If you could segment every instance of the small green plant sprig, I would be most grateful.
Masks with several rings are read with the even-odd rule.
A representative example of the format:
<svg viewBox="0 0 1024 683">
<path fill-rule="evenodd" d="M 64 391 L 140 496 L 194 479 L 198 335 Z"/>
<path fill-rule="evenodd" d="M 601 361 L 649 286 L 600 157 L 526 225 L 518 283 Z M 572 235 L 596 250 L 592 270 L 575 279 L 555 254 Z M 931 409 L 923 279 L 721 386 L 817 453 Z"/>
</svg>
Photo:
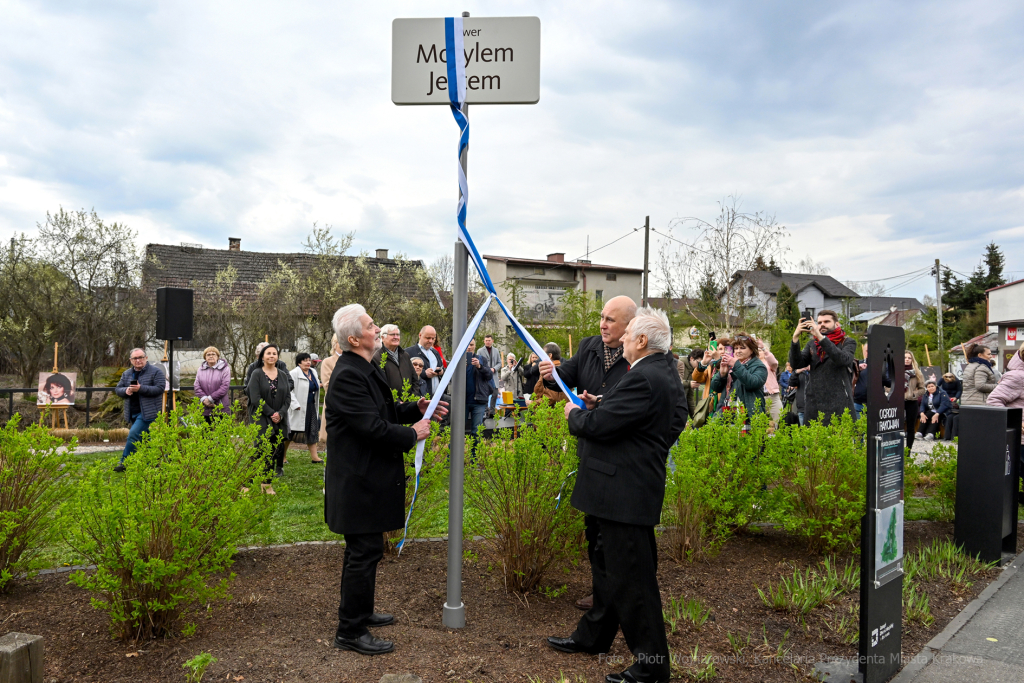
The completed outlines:
<svg viewBox="0 0 1024 683">
<path fill-rule="evenodd" d="M 667 608 L 663 608 L 663 617 L 665 622 L 669 624 L 671 633 L 675 635 L 680 624 L 685 621 L 691 622 L 698 631 L 707 622 L 711 615 L 712 610 L 697 598 L 676 598 L 672 597 Z"/>
<path fill-rule="evenodd" d="M 34 424 L 19 432 L 20 415 L 15 414 L 0 431 L 0 593 L 16 574 L 36 569 L 39 551 L 50 544 L 55 538 L 58 530 L 57 519 L 60 508 L 73 488 L 69 468 L 78 441 L 72 439 L 63 453 L 57 449 L 65 444 L 62 439 L 53 436 L 43 427 Z"/>
<path fill-rule="evenodd" d="M 183 664 L 182 666 L 186 671 L 186 683 L 200 683 L 208 667 L 219 660 L 206 652 L 202 652 L 197 655 Z"/>
<path fill-rule="evenodd" d="M 833 560 L 826 560 L 818 567 L 810 567 L 804 571 L 797 569 L 790 577 L 782 577 L 778 584 L 769 583 L 765 590 L 757 588 L 758 593 L 765 605 L 775 610 L 807 614 L 817 607 L 837 602 L 843 595 L 859 588 L 859 568 L 852 560 L 840 571 Z"/>
<path fill-rule="evenodd" d="M 238 424 L 231 416 L 218 417 L 208 424 L 203 418 L 201 405 L 197 402 L 186 408 L 180 407 L 155 421 L 126 463 L 127 471 L 121 474 L 112 473 L 113 461 L 97 462 L 78 483 L 61 519 L 61 532 L 68 545 L 97 568 L 93 573 L 74 572 L 70 581 L 94 594 L 92 605 L 107 612 L 113 635 L 125 639 L 145 639 L 171 635 L 180 616 L 187 607 L 229 597 L 227 591 L 232 574 L 225 574 L 232 564 L 239 540 L 267 526 L 276 496 L 260 495 L 258 483 L 265 478 L 265 462 L 272 446 L 257 425 Z"/>
</svg>

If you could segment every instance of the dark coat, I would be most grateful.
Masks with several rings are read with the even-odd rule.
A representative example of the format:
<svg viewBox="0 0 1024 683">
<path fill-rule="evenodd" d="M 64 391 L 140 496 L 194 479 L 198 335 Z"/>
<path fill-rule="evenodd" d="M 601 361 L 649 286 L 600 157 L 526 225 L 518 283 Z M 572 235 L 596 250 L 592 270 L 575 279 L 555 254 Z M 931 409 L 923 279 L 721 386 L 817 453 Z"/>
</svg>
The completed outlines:
<svg viewBox="0 0 1024 683">
<path fill-rule="evenodd" d="M 677 362 L 677 371 L 683 387 L 687 400 L 688 413 L 692 415 L 696 408 L 696 390 L 691 387 L 692 376 L 695 365 L 693 361 L 687 356 L 681 356 Z"/>
<path fill-rule="evenodd" d="M 571 501 L 573 506 L 587 514 L 627 524 L 654 526 L 659 522 L 665 490 L 666 462 L 670 448 L 686 425 L 686 403 L 672 357 L 653 353 L 640 361 L 604 394 L 602 401 L 592 410 L 577 409 L 570 412 L 568 419 L 570 433 L 578 437 L 579 468 Z"/>
<path fill-rule="evenodd" d="M 524 393 L 533 393 L 536 385 L 540 378 L 539 369 L 539 361 L 534 363 L 527 363 L 521 367 L 523 368 L 523 381 L 522 381 Z"/>
<path fill-rule="evenodd" d="M 435 372 L 440 373 L 434 378 L 426 378 L 426 370 L 430 368 L 430 363 L 425 354 L 417 343 L 405 349 L 411 361 L 411 358 L 418 357 L 422 359 L 424 363 L 424 370 L 421 378 L 423 379 L 425 387 L 425 392 L 432 394 L 434 385 L 440 382 L 441 377 L 445 371 L 445 367 L 440 355 L 436 349 L 432 349 L 437 365 Z"/>
<path fill-rule="evenodd" d="M 294 389 L 294 385 L 287 366 L 284 361 L 279 359 L 276 364 L 276 367 L 283 372 L 288 378 L 289 389 Z M 248 366 L 246 371 L 245 380 L 243 386 L 247 386 L 253 371 L 262 366 L 262 363 L 257 359 Z"/>
<path fill-rule="evenodd" d="M 569 389 L 575 388 L 579 395 L 585 391 L 595 396 L 604 394 L 615 385 L 625 374 L 630 366 L 623 356 L 606 372 L 604 368 L 603 342 L 600 335 L 583 338 L 576 354 L 568 360 L 563 359 L 557 372 Z M 546 388 L 555 391 L 561 391 L 553 380 L 545 381 Z"/>
<path fill-rule="evenodd" d="M 952 409 L 952 403 L 947 393 L 940 388 L 936 389 L 934 402 L 935 408 L 934 412 L 948 416 Z M 929 395 L 927 391 L 919 400 L 919 413 L 923 414 L 927 408 L 927 400 Z"/>
<path fill-rule="evenodd" d="M 417 378 L 408 353 L 401 347 L 397 348 L 398 362 L 397 366 L 382 345 L 373 358 L 373 363 L 379 368 L 381 364 L 382 355 L 387 355 L 387 360 L 383 370 L 388 385 L 402 397 L 404 381 L 408 380 L 410 385 L 409 392 L 416 393 L 415 385 Z"/>
<path fill-rule="evenodd" d="M 852 381 L 855 363 L 856 341 L 848 335 L 839 348 L 825 336 L 820 343 L 825 351 L 824 361 L 819 360 L 815 345 L 813 338 L 802 351 L 797 342 L 791 343 L 789 362 L 794 369 L 810 367 L 806 390 L 804 415 L 807 422 L 820 418 L 823 424 L 828 424 L 833 416 L 840 415 L 847 409 L 853 416 L 854 412 Z"/>
<path fill-rule="evenodd" d="M 148 362 L 138 376 L 139 387 L 138 396 L 144 420 L 154 420 L 161 411 L 163 403 L 162 398 L 166 385 L 166 377 L 161 367 Z M 125 391 L 132 381 L 134 368 L 130 368 L 124 372 L 115 388 L 115 394 L 124 399 L 124 417 L 126 421 L 130 420 L 130 398 Z"/>
<path fill-rule="evenodd" d="M 466 400 L 467 404 L 487 404 L 493 392 L 492 384 L 493 373 L 485 358 L 473 355 L 466 352 Z M 479 367 L 472 366 L 472 361 L 476 357 L 479 361 Z"/>
<path fill-rule="evenodd" d="M 269 437 L 276 441 L 279 432 L 287 440 L 290 435 L 288 420 L 288 413 L 291 403 L 292 379 L 289 373 L 278 366 L 278 388 L 276 392 L 271 392 L 270 380 L 261 366 L 251 373 L 245 391 L 248 401 L 248 417 L 250 422 L 258 424 L 261 428 L 261 433 L 274 432 Z M 279 413 L 281 419 L 276 424 L 270 419 L 275 412 Z"/>
<path fill-rule="evenodd" d="M 339 358 L 330 382 L 325 402 L 325 419 L 329 457 L 326 464 L 324 513 L 325 521 L 332 532 L 340 534 L 364 534 L 390 531 L 403 528 L 405 515 L 405 471 L 403 455 L 416 445 L 416 433 L 411 427 L 403 426 L 423 418 L 415 402 L 396 404 L 381 370 L 353 352 L 347 350 Z"/>
</svg>

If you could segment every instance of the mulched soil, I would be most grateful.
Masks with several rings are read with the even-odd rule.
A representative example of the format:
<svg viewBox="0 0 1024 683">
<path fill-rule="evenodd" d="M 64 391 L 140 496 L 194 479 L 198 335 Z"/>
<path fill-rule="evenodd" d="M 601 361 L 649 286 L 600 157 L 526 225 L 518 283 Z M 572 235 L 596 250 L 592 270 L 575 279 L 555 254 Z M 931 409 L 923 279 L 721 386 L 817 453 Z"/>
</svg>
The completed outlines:
<svg viewBox="0 0 1024 683">
<path fill-rule="evenodd" d="M 468 627 L 451 631 L 441 625 L 441 607 L 445 598 L 446 542 L 411 543 L 401 557 L 385 556 L 378 575 L 377 610 L 396 614 L 395 625 L 376 629 L 378 635 L 396 641 L 395 653 L 370 658 L 332 648 L 343 548 L 338 545 L 313 545 L 245 551 L 238 555 L 232 601 L 201 611 L 195 619 L 199 629 L 193 637 L 128 644 L 111 640 L 104 614 L 91 607 L 89 594 L 67 583 L 66 573 L 18 582 L 9 595 L 0 596 L 0 632 L 17 631 L 45 636 L 47 682 L 182 682 L 182 663 L 204 650 L 217 657 L 203 681 L 330 681 L 377 682 L 384 673 L 413 673 L 428 681 L 554 681 L 562 671 L 572 680 L 598 681 L 629 664 L 629 653 L 620 634 L 609 657 L 562 654 L 544 646 L 546 635 L 569 636 L 581 614 L 572 603 L 590 591 L 589 567 L 584 558 L 578 566 L 551 570 L 545 584 L 555 588 L 567 583 L 567 591 L 555 599 L 533 594 L 525 598 L 506 595 L 498 565 L 492 565 L 482 542 L 467 543 L 463 578 Z M 774 529 L 735 537 L 709 562 L 677 565 L 662 554 L 658 577 L 664 601 L 678 596 L 697 597 L 712 608 L 712 618 L 699 630 L 684 624 L 668 641 L 677 657 L 688 657 L 693 650 L 718 656 L 718 681 L 803 681 L 815 662 L 830 656 L 856 656 L 856 645 L 846 645 L 824 624 L 830 608 L 818 608 L 805 619 L 767 609 L 755 589 L 816 561 L 799 542 Z M 929 628 L 904 623 L 903 655 L 912 657 L 999 573 L 992 569 L 959 595 L 943 584 L 926 584 L 936 622 Z M 951 537 L 952 525 L 935 522 L 907 522 L 904 544 L 908 552 L 936 538 Z M 726 633 L 749 639 L 738 662 Z M 852 595 L 838 609 L 857 602 Z M 677 674 L 693 667 L 686 660 Z M 1018 546 L 1024 545 L 1024 533 L 1018 533 Z"/>
</svg>

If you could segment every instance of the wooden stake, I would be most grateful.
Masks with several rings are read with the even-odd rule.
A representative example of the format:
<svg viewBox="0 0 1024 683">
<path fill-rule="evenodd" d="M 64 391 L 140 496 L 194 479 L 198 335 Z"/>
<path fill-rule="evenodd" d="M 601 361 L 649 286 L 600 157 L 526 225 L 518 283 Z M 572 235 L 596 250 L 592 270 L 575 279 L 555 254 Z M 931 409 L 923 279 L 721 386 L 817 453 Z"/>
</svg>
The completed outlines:
<svg viewBox="0 0 1024 683">
<path fill-rule="evenodd" d="M 58 373 L 58 344 L 56 341 L 54 344 L 54 363 L 52 373 Z"/>
<path fill-rule="evenodd" d="M 265 337 L 265 343 L 268 343 L 269 345 L 269 334 L 266 334 Z"/>
<path fill-rule="evenodd" d="M 931 367 L 932 363 L 930 357 L 930 353 L 927 345 L 926 343 L 924 347 L 926 352 L 927 365 Z"/>
<path fill-rule="evenodd" d="M 571 332 L 568 336 L 569 344 L 569 358 L 571 358 L 573 354 L 572 347 L 572 339 Z"/>
</svg>

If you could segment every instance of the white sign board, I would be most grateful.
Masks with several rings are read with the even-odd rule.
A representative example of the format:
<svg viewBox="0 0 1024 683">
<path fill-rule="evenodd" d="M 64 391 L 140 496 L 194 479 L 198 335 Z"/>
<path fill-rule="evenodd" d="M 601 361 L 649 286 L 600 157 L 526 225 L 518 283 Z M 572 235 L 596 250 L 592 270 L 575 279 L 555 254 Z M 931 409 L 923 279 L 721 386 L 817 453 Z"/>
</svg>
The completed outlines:
<svg viewBox="0 0 1024 683">
<path fill-rule="evenodd" d="M 466 73 L 466 101 L 470 104 L 536 104 L 540 96 L 540 22 L 538 17 L 505 17 L 471 18 L 463 18 L 464 53 L 462 57 Z M 449 105 L 445 24 L 444 18 L 424 19 L 394 19 L 392 27 L 392 100 L 397 105 Z"/>
</svg>

